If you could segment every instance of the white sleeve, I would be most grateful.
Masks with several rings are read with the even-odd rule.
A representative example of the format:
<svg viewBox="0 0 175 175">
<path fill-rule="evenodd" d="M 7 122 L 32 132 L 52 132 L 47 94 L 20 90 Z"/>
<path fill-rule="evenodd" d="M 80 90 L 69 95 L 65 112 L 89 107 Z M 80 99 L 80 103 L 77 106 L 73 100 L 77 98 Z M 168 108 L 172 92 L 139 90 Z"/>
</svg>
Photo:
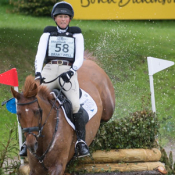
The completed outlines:
<svg viewBox="0 0 175 175">
<path fill-rule="evenodd" d="M 76 48 L 75 53 L 75 62 L 73 64 L 72 68 L 75 70 L 77 70 L 82 66 L 84 58 L 84 38 L 82 34 L 83 33 L 78 33 L 80 34 L 74 34 L 73 37 L 75 37 L 75 44 Z"/>
<path fill-rule="evenodd" d="M 50 33 L 43 33 L 40 38 L 40 41 L 39 41 L 37 53 L 35 59 L 35 73 L 37 72 L 41 72 L 43 65 L 46 54 L 48 40 Z"/>
</svg>

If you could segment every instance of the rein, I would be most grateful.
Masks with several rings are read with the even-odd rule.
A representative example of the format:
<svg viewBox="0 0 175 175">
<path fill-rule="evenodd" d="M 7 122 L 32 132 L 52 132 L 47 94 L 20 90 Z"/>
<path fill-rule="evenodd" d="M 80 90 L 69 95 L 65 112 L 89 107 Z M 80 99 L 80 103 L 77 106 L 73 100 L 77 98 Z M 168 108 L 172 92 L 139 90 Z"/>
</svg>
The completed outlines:
<svg viewBox="0 0 175 175">
<path fill-rule="evenodd" d="M 45 78 L 42 79 L 42 83 L 44 84 L 48 84 L 53 82 L 58 79 L 59 83 L 59 84 L 62 90 L 63 89 L 65 91 L 69 91 L 71 89 L 72 85 L 72 84 L 69 80 L 70 85 L 71 83 L 70 89 L 67 90 L 64 88 L 65 82 L 62 84 L 61 83 L 61 76 L 60 75 L 58 76 L 54 79 L 50 81 L 46 82 L 44 80 Z"/>
<path fill-rule="evenodd" d="M 55 138 L 56 133 L 58 129 L 59 117 L 58 118 L 59 114 L 59 110 L 57 108 L 57 115 L 56 119 L 58 119 L 56 121 L 55 130 L 51 141 L 47 149 L 43 154 L 42 156 L 37 156 L 36 153 L 32 153 L 35 157 L 36 158 L 39 160 L 39 163 L 43 163 L 42 164 L 45 169 L 47 169 L 44 164 L 43 162 L 46 155 L 49 151 L 52 145 Z"/>
<path fill-rule="evenodd" d="M 52 145 L 56 135 L 57 129 L 58 131 L 59 115 L 59 110 L 60 106 L 58 107 L 55 106 L 56 100 L 55 98 L 55 101 L 52 105 L 52 107 L 43 125 L 42 124 L 42 127 L 40 122 L 38 127 L 33 127 L 25 128 L 21 129 L 28 134 L 26 135 L 32 134 L 34 137 L 35 135 L 36 141 L 38 137 L 44 137 L 41 134 L 42 131 L 44 126 L 45 126 L 53 108 L 55 107 L 55 108 L 57 112 L 56 120 L 55 131 L 54 131 L 52 139 L 48 147 L 44 153 L 43 152 L 42 156 L 38 156 L 36 153 L 32 152 L 31 152 L 35 157 L 35 158 L 39 160 L 39 163 L 41 163 L 44 169 L 47 170 L 48 170 L 45 166 L 43 162 L 46 155 L 49 151 Z M 31 104 L 37 101 L 38 101 L 37 98 L 36 99 L 30 102 L 26 103 L 17 103 L 17 105 L 26 105 Z M 37 135 L 32 132 L 35 131 L 39 132 L 39 134 Z M 42 111 L 41 113 L 41 121 L 42 123 Z M 41 109 L 40 106 L 39 109 Z"/>
</svg>

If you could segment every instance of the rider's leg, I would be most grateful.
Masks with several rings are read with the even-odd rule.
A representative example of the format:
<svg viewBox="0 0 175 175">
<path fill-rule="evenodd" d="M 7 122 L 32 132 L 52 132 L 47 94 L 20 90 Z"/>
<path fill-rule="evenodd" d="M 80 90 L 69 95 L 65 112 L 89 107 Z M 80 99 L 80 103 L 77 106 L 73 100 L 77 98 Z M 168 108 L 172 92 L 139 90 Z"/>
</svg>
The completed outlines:
<svg viewBox="0 0 175 175">
<path fill-rule="evenodd" d="M 77 73 L 75 73 L 72 77 L 69 83 L 64 83 L 61 78 L 61 85 L 63 85 L 63 89 L 62 90 L 63 92 L 71 102 L 72 104 L 73 114 L 75 122 L 75 125 L 77 137 L 78 138 L 75 146 L 78 151 L 79 156 L 84 156 L 89 155 L 89 151 L 88 147 L 85 142 L 85 124 L 87 124 L 83 122 L 84 119 L 82 115 L 82 111 L 80 110 L 79 95 L 79 84 L 77 78 Z M 47 79 L 45 79 L 46 82 L 52 80 L 62 73 L 67 71 L 70 70 L 70 66 L 61 66 L 54 64 L 46 64 L 42 71 L 42 76 Z M 61 88 L 61 87 L 58 80 L 55 80 L 54 82 L 47 84 L 45 84 L 50 90 L 54 88 Z"/>
<path fill-rule="evenodd" d="M 57 72 L 61 69 L 59 69 L 59 65 L 55 64 L 46 64 L 43 69 L 41 73 L 42 77 L 43 79 L 44 77 L 44 81 L 47 82 L 54 80 L 57 76 L 58 78 L 59 73 L 58 75 L 59 72 Z M 58 79 L 50 83 L 45 83 L 41 84 L 47 86 L 49 90 L 53 90 L 55 88 L 59 88 L 58 85 Z"/>
<path fill-rule="evenodd" d="M 78 157 L 81 157 L 89 155 L 89 150 L 87 145 L 85 141 L 85 136 L 86 132 L 85 130 L 85 126 L 87 122 L 83 115 L 83 111 L 81 107 L 80 108 L 79 95 L 79 84 L 77 78 L 77 74 L 76 72 L 72 78 L 71 77 L 70 83 L 65 83 L 64 88 L 68 91 L 63 91 L 64 93 L 71 102 L 72 104 L 73 114 L 75 127 L 75 131 L 77 136 L 77 141 L 75 146 L 75 150 L 79 151 L 78 152 Z"/>
<path fill-rule="evenodd" d="M 77 113 L 73 114 L 75 127 L 75 131 L 77 136 L 77 141 L 75 147 L 75 152 L 78 152 L 78 157 L 82 157 L 90 155 L 89 153 L 89 149 L 85 141 L 85 137 L 86 133 L 85 126 L 87 122 L 83 115 L 83 110 L 81 107 L 80 109 Z"/>
</svg>

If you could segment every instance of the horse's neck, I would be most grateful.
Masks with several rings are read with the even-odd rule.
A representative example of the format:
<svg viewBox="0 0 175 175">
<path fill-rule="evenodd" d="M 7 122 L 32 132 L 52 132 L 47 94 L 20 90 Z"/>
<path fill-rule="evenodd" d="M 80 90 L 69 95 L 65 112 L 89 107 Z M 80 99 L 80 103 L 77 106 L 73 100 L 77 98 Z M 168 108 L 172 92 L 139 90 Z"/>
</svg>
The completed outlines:
<svg viewBox="0 0 175 175">
<path fill-rule="evenodd" d="M 50 103 L 47 100 L 39 99 L 39 104 L 41 108 L 43 111 L 43 117 L 42 122 L 43 124 L 46 122 L 45 126 L 44 126 L 42 134 L 44 135 L 44 137 L 41 141 L 45 143 L 40 146 L 44 145 L 45 148 L 47 148 L 49 144 L 50 144 L 52 139 L 54 139 L 53 145 L 57 144 L 58 147 L 62 147 L 61 146 L 57 140 L 59 140 L 62 142 L 66 141 L 65 142 L 69 143 L 69 147 L 71 145 L 73 137 L 73 130 L 71 126 L 69 125 L 64 116 L 63 110 L 59 107 L 58 107 L 58 111 L 53 108 L 52 107 Z M 55 131 L 56 133 L 54 137 L 54 135 Z M 58 104 L 56 105 L 58 106 Z M 58 128 L 57 126 L 58 124 Z"/>
<path fill-rule="evenodd" d="M 64 115 L 61 108 L 59 108 L 59 104 L 54 104 L 54 101 L 53 104 L 49 104 L 51 103 L 47 100 L 40 98 L 39 100 L 39 104 L 42 110 L 42 125 L 44 125 L 43 132 L 46 136 L 47 137 L 49 137 L 53 135 L 56 129 L 58 129 L 61 124 L 62 126 L 64 122 L 65 124 L 65 119 L 63 115 Z M 57 107 L 57 108 L 54 107 L 58 106 Z"/>
<path fill-rule="evenodd" d="M 43 127 L 48 129 L 46 130 L 44 130 L 47 134 L 52 133 L 53 133 L 55 126 L 56 122 L 58 119 L 56 118 L 60 117 L 56 115 L 58 115 L 57 112 L 52 106 L 46 104 L 41 106 L 42 110 L 42 124 L 45 126 Z M 48 132 L 50 133 L 47 133 Z"/>
</svg>

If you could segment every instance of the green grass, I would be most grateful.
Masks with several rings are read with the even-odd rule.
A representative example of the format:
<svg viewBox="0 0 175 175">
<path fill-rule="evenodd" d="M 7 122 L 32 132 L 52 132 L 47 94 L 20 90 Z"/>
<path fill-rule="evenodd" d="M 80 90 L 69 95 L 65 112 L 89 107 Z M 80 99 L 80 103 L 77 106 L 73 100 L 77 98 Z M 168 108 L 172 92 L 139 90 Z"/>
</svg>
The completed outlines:
<svg viewBox="0 0 175 175">
<path fill-rule="evenodd" d="M 175 21 L 90 21 L 72 20 L 71 25 L 79 26 L 82 30 L 85 40 L 85 49 L 93 52 L 95 56 L 99 59 L 104 69 L 110 77 L 114 85 L 116 97 L 116 108 L 113 118 L 121 118 L 129 115 L 129 113 L 141 110 L 143 105 L 151 109 L 151 105 L 148 70 L 146 57 L 150 56 L 175 62 L 175 34 L 174 30 L 175 26 Z M 26 76 L 30 74 L 34 74 L 34 61 L 37 49 L 39 39 L 45 26 L 55 24 L 51 18 L 39 18 L 10 13 L 11 7 L 3 5 L 4 6 L 0 6 L 0 74 L 15 67 L 18 71 L 19 89 L 21 89 Z M 175 85 L 174 81 L 175 77 L 174 73 L 175 67 L 173 66 L 154 75 L 154 82 L 156 106 L 156 110 L 159 118 L 162 122 L 160 132 L 163 139 L 163 143 L 167 141 L 175 138 L 175 134 L 174 130 L 175 126 L 175 112 L 174 108 L 175 102 L 174 98 L 175 92 Z M 7 139 L 4 135 L 5 125 L 6 124 L 10 127 L 16 120 L 16 115 L 9 113 L 5 108 L 0 106 L 0 137 L 3 142 Z M 9 86 L 0 84 L 0 102 L 12 97 Z"/>
</svg>

